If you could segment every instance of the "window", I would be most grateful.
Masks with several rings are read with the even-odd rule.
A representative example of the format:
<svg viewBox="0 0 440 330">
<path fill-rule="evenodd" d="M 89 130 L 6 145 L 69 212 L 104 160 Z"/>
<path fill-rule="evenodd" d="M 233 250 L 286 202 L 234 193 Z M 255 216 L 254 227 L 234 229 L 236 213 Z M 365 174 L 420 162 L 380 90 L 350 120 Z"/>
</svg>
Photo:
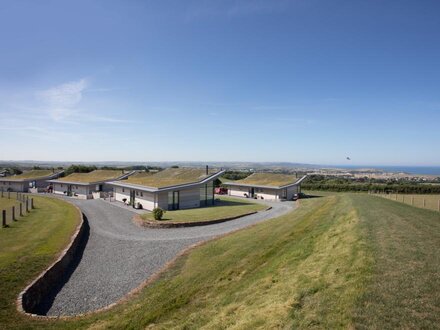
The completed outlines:
<svg viewBox="0 0 440 330">
<path fill-rule="evenodd" d="M 214 188 L 212 180 L 211 182 L 201 186 L 200 189 L 200 206 L 204 206 L 213 205 L 214 203 Z"/>
</svg>

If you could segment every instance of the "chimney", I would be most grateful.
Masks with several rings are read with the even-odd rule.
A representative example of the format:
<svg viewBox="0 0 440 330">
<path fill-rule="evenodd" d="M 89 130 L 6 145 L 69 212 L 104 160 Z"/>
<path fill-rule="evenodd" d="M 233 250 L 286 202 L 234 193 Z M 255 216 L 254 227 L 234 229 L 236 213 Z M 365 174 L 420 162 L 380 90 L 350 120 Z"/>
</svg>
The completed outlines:
<svg viewBox="0 0 440 330">
<path fill-rule="evenodd" d="M 208 165 L 206 165 L 206 175 L 208 175 L 209 171 Z"/>
</svg>

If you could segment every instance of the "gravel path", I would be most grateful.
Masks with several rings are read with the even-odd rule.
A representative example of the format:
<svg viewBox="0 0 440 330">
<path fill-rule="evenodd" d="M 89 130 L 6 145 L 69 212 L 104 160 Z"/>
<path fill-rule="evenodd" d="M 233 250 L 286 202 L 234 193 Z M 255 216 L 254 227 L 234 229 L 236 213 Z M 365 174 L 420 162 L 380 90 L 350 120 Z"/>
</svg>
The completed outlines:
<svg viewBox="0 0 440 330">
<path fill-rule="evenodd" d="M 270 210 L 227 222 L 206 226 L 170 229 L 156 229 L 140 228 L 131 222 L 134 213 L 130 211 L 101 200 L 84 200 L 68 199 L 81 209 L 88 219 L 90 227 L 90 236 L 79 264 L 69 279 L 55 298 L 47 314 L 55 316 L 62 315 L 76 315 L 104 307 L 118 300 L 137 287 L 149 277 L 160 269 L 181 251 L 192 244 L 212 238 L 286 213 L 294 207 L 294 202 L 270 203 L 264 202 L 274 208 Z"/>
</svg>

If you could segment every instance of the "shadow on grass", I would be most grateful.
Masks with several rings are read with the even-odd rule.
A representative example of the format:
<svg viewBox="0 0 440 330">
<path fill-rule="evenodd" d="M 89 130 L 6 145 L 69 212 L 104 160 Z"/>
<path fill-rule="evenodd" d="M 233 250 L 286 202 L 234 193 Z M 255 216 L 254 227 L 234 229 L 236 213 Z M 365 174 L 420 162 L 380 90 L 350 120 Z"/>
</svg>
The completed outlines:
<svg viewBox="0 0 440 330">
<path fill-rule="evenodd" d="M 31 312 L 40 315 L 46 315 L 52 306 L 55 298 L 60 291 L 63 287 L 69 280 L 75 270 L 78 266 L 81 260 L 90 235 L 90 230 L 89 223 L 87 218 L 83 213 L 84 223 L 84 232 L 75 254 L 73 258 L 70 262 L 65 272 L 64 272 L 58 277 L 56 279 L 52 285 L 49 292 L 48 292 L 47 296 L 41 298 L 41 301 L 34 308 Z"/>
</svg>

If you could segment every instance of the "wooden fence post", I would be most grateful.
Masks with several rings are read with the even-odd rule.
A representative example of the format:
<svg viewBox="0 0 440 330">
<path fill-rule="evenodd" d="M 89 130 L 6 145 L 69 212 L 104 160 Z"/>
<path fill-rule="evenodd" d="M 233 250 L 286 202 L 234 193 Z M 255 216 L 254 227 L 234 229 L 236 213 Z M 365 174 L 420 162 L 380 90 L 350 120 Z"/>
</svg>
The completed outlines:
<svg viewBox="0 0 440 330">
<path fill-rule="evenodd" d="M 6 210 L 2 210 L 2 226 L 3 228 L 7 226 L 6 223 Z"/>
<path fill-rule="evenodd" d="M 29 199 L 31 200 L 30 205 L 31 205 L 31 209 L 34 209 L 34 202 L 33 198 Z"/>
<path fill-rule="evenodd" d="M 17 221 L 15 215 L 15 206 L 12 206 L 12 219 L 13 221 Z"/>
<path fill-rule="evenodd" d="M 29 211 L 29 199 L 27 198 L 25 202 L 25 207 L 27 214 Z"/>
<path fill-rule="evenodd" d="M 425 208 L 426 204 L 426 200 L 427 199 L 423 198 L 423 208 Z"/>
<path fill-rule="evenodd" d="M 19 212 L 21 218 L 23 215 L 22 207 L 22 203 L 20 201 L 19 208 Z"/>
</svg>

